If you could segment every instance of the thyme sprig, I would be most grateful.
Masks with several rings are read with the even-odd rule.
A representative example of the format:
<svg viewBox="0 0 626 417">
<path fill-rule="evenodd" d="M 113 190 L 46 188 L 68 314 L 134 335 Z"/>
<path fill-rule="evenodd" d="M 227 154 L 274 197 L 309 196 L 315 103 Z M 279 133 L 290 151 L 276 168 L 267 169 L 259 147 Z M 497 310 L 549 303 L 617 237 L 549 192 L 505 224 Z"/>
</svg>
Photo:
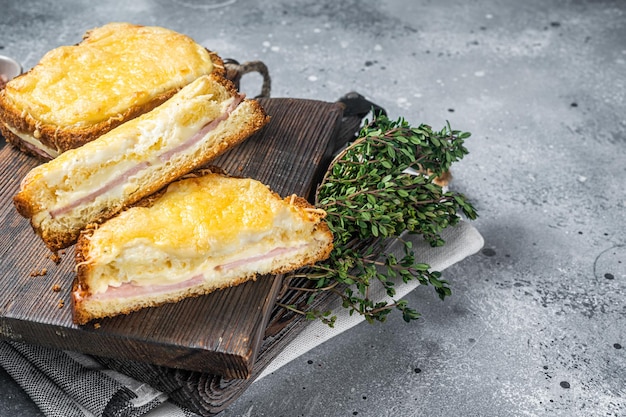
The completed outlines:
<svg viewBox="0 0 626 417">
<path fill-rule="evenodd" d="M 328 225 L 334 235 L 335 247 L 329 259 L 291 277 L 307 277 L 316 284 L 309 290 L 308 305 L 322 292 L 330 292 L 341 298 L 343 307 L 348 309 L 351 314 L 362 314 L 368 322 L 384 321 L 391 311 L 399 310 L 406 322 L 417 319 L 421 315 L 404 300 L 394 300 L 396 278 L 403 281 L 418 280 L 420 284 L 432 286 L 442 300 L 452 293 L 447 281 L 441 279 L 441 273 L 418 261 L 412 250 L 412 241 L 402 239 L 403 233 L 420 234 L 431 246 L 441 246 L 445 243 L 440 234 L 447 227 L 457 224 L 461 214 L 470 219 L 475 219 L 478 213 L 462 194 L 446 191 L 436 182 L 449 171 L 451 164 L 463 158 L 469 151 L 463 146 L 470 133 L 452 130 L 448 124 L 439 132 L 424 124 L 412 128 L 403 118 L 394 121 L 381 114 L 370 123 L 366 123 L 359 132 L 357 139 L 336 156 L 330 165 L 316 192 L 316 206 L 326 211 Z M 312 309 L 303 311 L 289 305 L 292 310 L 302 312 L 310 319 L 321 319 L 332 327 L 336 318 L 331 312 Z M 392 301 L 374 301 L 370 296 L 371 285 L 375 280 L 379 282 Z M 389 243 L 398 238 L 403 244 L 403 256 L 399 259 L 386 251 Z"/>
</svg>

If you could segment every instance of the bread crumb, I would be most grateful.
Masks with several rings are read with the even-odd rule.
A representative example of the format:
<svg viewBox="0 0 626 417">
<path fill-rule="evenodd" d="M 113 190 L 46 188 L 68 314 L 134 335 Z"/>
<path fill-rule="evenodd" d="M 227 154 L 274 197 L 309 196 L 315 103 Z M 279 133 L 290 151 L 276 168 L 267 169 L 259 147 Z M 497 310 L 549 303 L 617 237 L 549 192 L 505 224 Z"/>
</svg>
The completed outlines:
<svg viewBox="0 0 626 417">
<path fill-rule="evenodd" d="M 60 299 L 58 302 L 58 308 L 60 309 L 64 307 L 65 303 L 63 299 Z"/>
<path fill-rule="evenodd" d="M 61 257 L 58 253 L 54 252 L 55 253 L 51 253 L 48 257 L 56 264 L 59 264 L 61 261 Z"/>
<path fill-rule="evenodd" d="M 47 268 L 43 268 L 40 270 L 34 270 L 30 272 L 30 276 L 33 277 L 45 276 L 48 273 Z"/>
<path fill-rule="evenodd" d="M 99 329 L 101 326 L 101 324 L 97 322 L 95 323 L 94 324 L 94 329 Z"/>
<path fill-rule="evenodd" d="M 52 291 L 55 292 L 60 292 L 61 290 L 61 286 L 58 284 L 54 284 L 52 287 Z"/>
</svg>

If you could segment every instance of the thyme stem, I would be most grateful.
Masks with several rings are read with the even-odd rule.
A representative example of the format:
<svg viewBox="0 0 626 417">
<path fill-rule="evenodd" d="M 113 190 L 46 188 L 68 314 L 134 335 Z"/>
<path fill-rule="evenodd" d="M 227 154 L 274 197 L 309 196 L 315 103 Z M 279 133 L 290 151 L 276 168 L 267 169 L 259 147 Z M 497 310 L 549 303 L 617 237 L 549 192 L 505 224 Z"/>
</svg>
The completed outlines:
<svg viewBox="0 0 626 417">
<path fill-rule="evenodd" d="M 371 299 L 371 282 L 379 281 L 390 298 L 395 295 L 394 280 L 399 278 L 406 282 L 417 279 L 422 284 L 432 286 L 442 300 L 452 292 L 438 271 L 430 271 L 430 266 L 416 260 L 409 241 L 401 241 L 404 246 L 404 254 L 399 260 L 393 255 L 382 251 L 385 242 L 399 238 L 405 231 L 422 235 L 433 247 L 445 244 L 439 234 L 442 230 L 457 223 L 462 213 L 468 220 L 478 217 L 475 209 L 462 194 L 445 191 L 433 181 L 448 171 L 451 164 L 463 158 L 468 152 L 463 143 L 471 134 L 453 130 L 447 125 L 440 131 L 433 131 L 429 125 L 410 126 L 403 118 L 393 121 L 380 114 L 376 119 L 365 123 L 357 138 L 334 158 L 315 193 L 315 205 L 328 213 L 326 219 L 335 239 L 333 251 L 326 261 L 309 267 L 306 272 L 296 272 L 292 277 L 308 277 L 316 282 L 315 288 L 288 288 L 309 294 L 309 302 L 319 293 L 330 293 L 340 298 L 345 309 L 361 315 L 368 321 L 383 321 L 392 310 L 400 310 L 405 321 L 417 319 L 420 315 L 403 300 L 375 301 Z M 335 322 L 328 312 L 304 311 L 291 307 L 310 318 L 320 318 L 331 325 Z M 415 168 L 420 175 L 411 175 L 406 172 L 407 168 Z"/>
</svg>

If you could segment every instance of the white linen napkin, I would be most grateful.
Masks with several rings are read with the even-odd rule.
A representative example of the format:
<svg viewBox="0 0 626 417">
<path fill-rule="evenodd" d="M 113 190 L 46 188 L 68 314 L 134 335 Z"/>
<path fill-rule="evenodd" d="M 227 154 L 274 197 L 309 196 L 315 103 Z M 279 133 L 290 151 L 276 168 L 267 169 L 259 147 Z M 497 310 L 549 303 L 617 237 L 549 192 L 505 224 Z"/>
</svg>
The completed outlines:
<svg viewBox="0 0 626 417">
<path fill-rule="evenodd" d="M 467 222 L 461 221 L 455 226 L 446 229 L 440 234 L 446 243 L 443 247 L 432 248 L 421 236 L 413 235 L 404 235 L 403 239 L 412 241 L 414 253 L 419 262 L 430 264 L 431 270 L 442 271 L 450 266 L 479 251 L 484 246 L 484 239 L 476 229 Z M 347 310 L 341 308 L 341 303 L 339 298 L 336 303 L 330 307 L 337 317 L 333 329 L 319 321 L 312 322 L 268 365 L 257 379 L 258 380 L 275 371 L 284 365 L 331 338 L 336 336 L 358 324 L 365 321 L 361 315 L 350 315 Z M 415 280 L 408 283 L 398 282 L 395 287 L 396 291 L 395 299 L 399 300 L 418 286 L 419 282 Z M 384 300 L 391 301 L 381 285 L 377 286 L 373 283 L 370 294 L 374 300 L 380 301 Z M 397 240 L 389 249 L 399 260 L 403 255 L 403 245 Z"/>
<path fill-rule="evenodd" d="M 86 355 L 12 341 L 0 342 L 0 364 L 24 390 L 47 417 L 98 417 L 103 416 L 136 417 L 143 416 L 168 401 L 166 395 L 127 376 L 111 370 L 104 369 L 94 360 Z M 191 417 L 196 415 L 175 406 L 169 414 L 162 414 L 170 417 Z"/>
<path fill-rule="evenodd" d="M 0 364 L 33 400 L 46 417 L 140 417 L 191 417 L 197 415 L 169 401 L 167 395 L 116 371 L 103 368 L 100 364 L 87 355 L 12 341 L 0 342 Z M 430 265 L 432 270 L 441 271 L 475 253 L 483 247 L 484 241 L 479 232 L 469 223 L 462 221 L 455 226 L 446 229 L 440 234 L 446 243 L 443 247 L 433 248 L 419 236 L 403 236 L 413 241 L 413 249 L 419 261 Z M 338 318 L 333 329 L 319 321 L 312 321 L 265 369 L 255 381 L 259 380 L 317 346 L 364 321 L 360 315 L 350 315 L 338 304 L 331 307 Z M 396 299 L 400 299 L 419 285 L 418 281 L 406 283 L 400 281 L 396 287 Z M 389 299 L 380 286 L 371 293 L 376 300 Z M 389 248 L 399 259 L 402 254 L 402 244 L 398 242 Z"/>
</svg>

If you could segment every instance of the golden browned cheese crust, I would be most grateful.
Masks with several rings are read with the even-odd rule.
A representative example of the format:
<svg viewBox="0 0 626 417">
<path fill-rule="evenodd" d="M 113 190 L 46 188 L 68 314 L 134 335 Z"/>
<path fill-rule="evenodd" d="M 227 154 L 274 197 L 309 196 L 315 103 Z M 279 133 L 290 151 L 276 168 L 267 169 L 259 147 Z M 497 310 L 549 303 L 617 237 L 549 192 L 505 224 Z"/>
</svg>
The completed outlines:
<svg viewBox="0 0 626 417">
<path fill-rule="evenodd" d="M 218 290 L 242 284 L 257 277 L 257 272 L 244 271 L 240 274 L 224 282 L 215 283 L 205 282 L 188 287 L 179 288 L 157 296 L 148 295 L 127 300 L 123 299 L 108 299 L 100 303 L 89 299 L 93 292 L 89 285 L 94 273 L 94 266 L 91 261 L 93 248 L 93 236 L 100 224 L 91 224 L 82 231 L 75 248 L 76 274 L 72 289 L 72 297 L 73 319 L 76 324 L 84 324 L 96 318 L 106 317 L 130 313 L 146 307 L 155 307 L 168 303 L 174 303 L 186 298 L 205 295 Z M 263 271 L 263 274 L 282 274 L 321 261 L 328 258 L 333 248 L 333 237 L 332 233 L 323 219 L 327 213 L 322 210 L 316 208 L 303 198 L 294 195 L 283 198 L 271 191 L 272 199 L 280 200 L 287 206 L 294 207 L 298 212 L 306 213 L 302 221 L 310 222 L 314 225 L 312 234 L 315 238 L 315 244 L 307 251 L 284 261 L 279 265 L 268 271 Z M 197 170 L 183 177 L 179 181 L 194 177 L 201 177 L 212 173 L 226 177 L 230 177 L 217 167 L 210 167 L 203 169 Z M 152 207 L 161 197 L 165 192 L 165 188 L 158 192 L 137 202 L 133 207 Z"/>
<path fill-rule="evenodd" d="M 0 131 L 7 141 L 19 149 L 46 161 L 70 149 L 81 146 L 125 122 L 149 111 L 162 104 L 196 76 L 213 73 L 221 76 L 225 74 L 224 63 L 218 55 L 195 43 L 186 36 L 162 28 L 118 23 L 114 23 L 88 31 L 78 45 L 59 47 L 45 55 L 40 63 L 27 72 L 11 80 L 4 89 L 0 90 Z M 152 41 L 156 51 L 163 50 L 158 59 L 145 63 L 145 73 L 150 68 L 161 72 L 164 84 L 170 86 L 164 90 L 158 89 L 148 75 L 144 86 L 140 80 L 135 80 L 128 92 L 121 88 L 119 100 L 115 100 L 114 89 L 104 81 L 104 77 L 122 79 L 128 71 L 125 61 L 115 65 L 120 56 L 138 54 L 124 43 L 126 39 L 143 39 L 132 45 L 149 47 Z M 66 87 L 70 78 L 82 80 L 95 87 L 81 89 L 80 101 L 91 103 L 93 115 L 87 120 L 78 120 L 74 117 L 64 122 L 64 117 L 52 118 L 44 114 L 37 114 L 38 110 L 45 109 L 54 102 L 65 110 L 77 106 L 73 113 L 67 110 L 68 115 L 81 113 L 81 103 L 69 94 L 66 105 L 61 94 L 55 93 L 47 97 L 41 87 L 32 87 L 43 83 L 50 92 Z M 113 63 L 106 66 L 108 71 L 101 81 L 94 76 L 104 72 L 100 70 L 83 69 L 75 63 L 86 57 L 93 58 L 93 66 L 103 66 L 100 61 Z M 197 73 L 191 76 L 180 56 L 173 56 L 169 52 L 178 46 L 195 62 L 202 63 L 197 65 Z M 121 97 L 128 101 L 128 107 L 116 109 L 113 115 L 107 112 L 107 106 L 121 102 Z M 104 119 L 97 120 L 98 105 L 102 92 L 106 90 L 105 101 L 101 103 Z M 113 43 L 99 47 L 100 38 L 105 39 L 111 32 L 115 37 Z M 59 65 L 68 65 L 68 76 L 59 75 Z M 36 144 L 26 142 L 20 135 L 30 137 Z M 141 66 L 141 62 L 131 60 L 131 64 Z M 180 68 L 173 60 L 181 61 Z M 91 42 L 95 36 L 99 38 Z"/>
</svg>

